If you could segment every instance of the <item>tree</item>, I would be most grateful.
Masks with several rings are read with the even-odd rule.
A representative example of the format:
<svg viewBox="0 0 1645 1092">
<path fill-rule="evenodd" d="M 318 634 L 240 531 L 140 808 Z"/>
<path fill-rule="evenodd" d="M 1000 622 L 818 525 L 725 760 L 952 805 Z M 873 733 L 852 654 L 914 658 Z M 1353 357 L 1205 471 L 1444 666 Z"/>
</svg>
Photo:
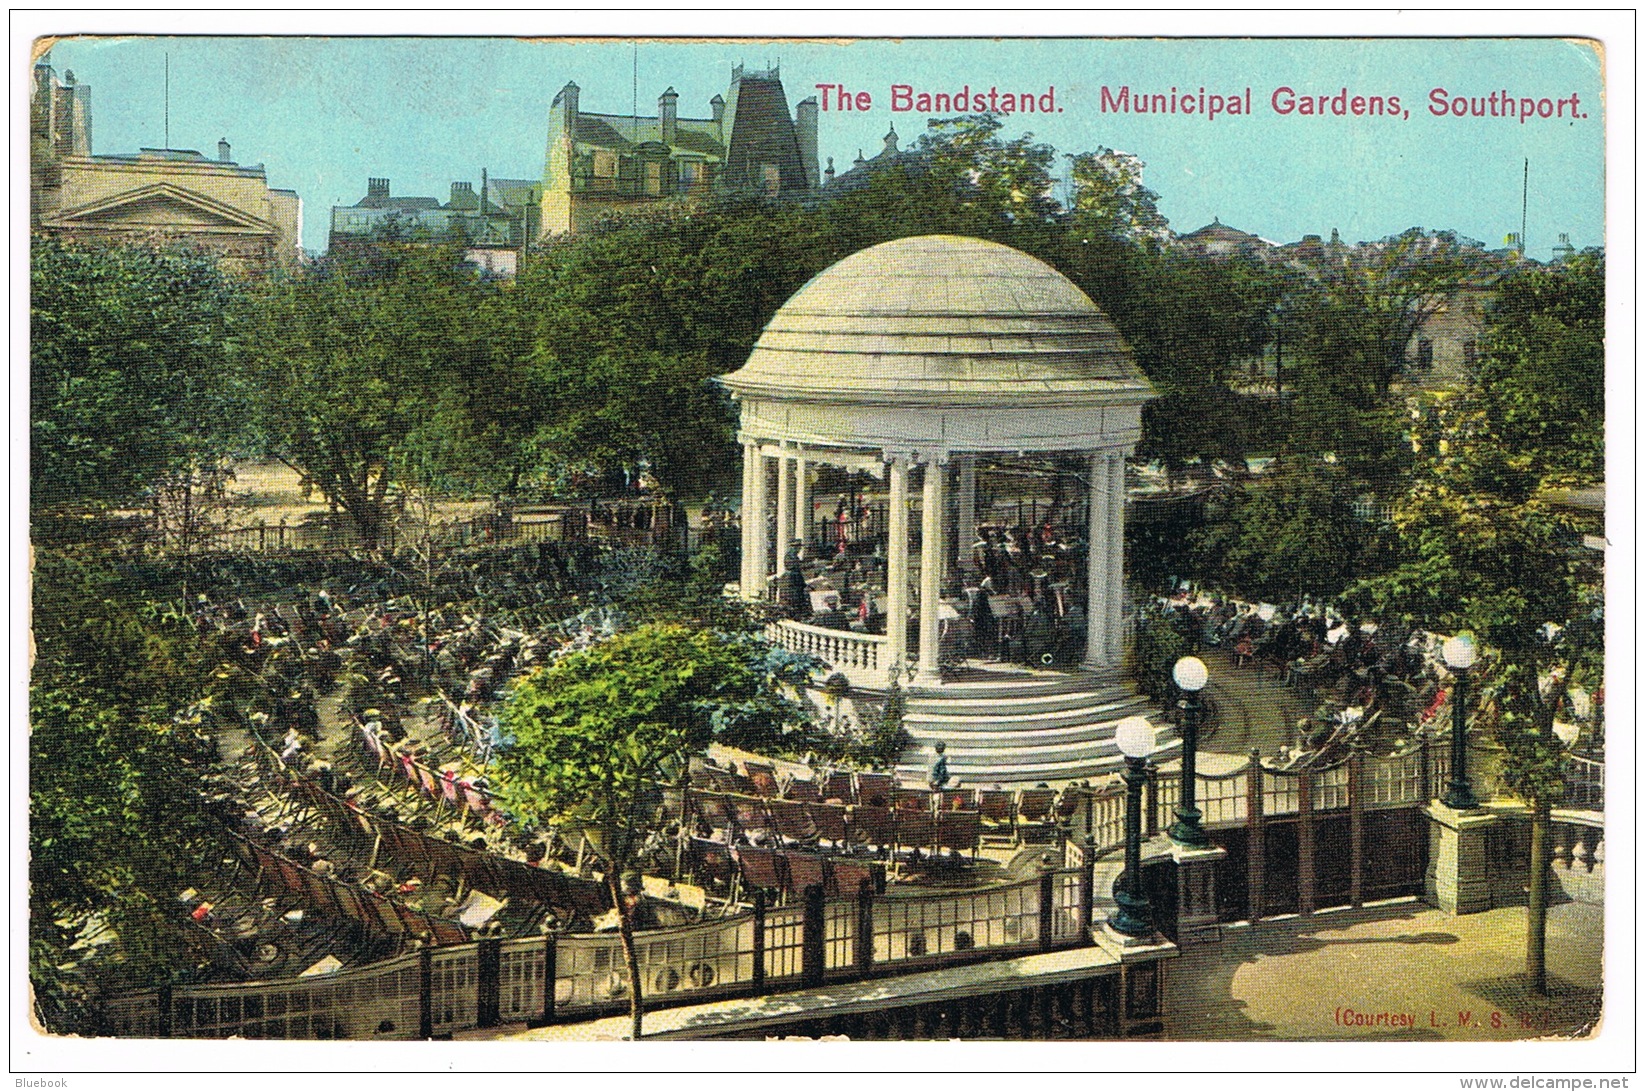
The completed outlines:
<svg viewBox="0 0 1645 1092">
<path fill-rule="evenodd" d="M 965 205 L 978 207 L 1006 221 L 1022 225 L 1049 221 L 1058 210 L 1051 171 L 1056 149 L 1035 140 L 1030 132 L 1008 140 L 1000 138 L 1001 121 L 993 114 L 976 114 L 944 119 L 931 119 L 917 146 L 918 153 L 927 159 L 931 176 Z"/>
<path fill-rule="evenodd" d="M 642 986 L 633 935 L 637 898 L 625 891 L 621 880 L 655 815 L 661 786 L 676 784 L 685 774 L 689 757 L 717 739 L 748 742 L 767 738 L 786 721 L 807 719 L 807 711 L 783 687 L 804 680 L 810 665 L 791 663 L 774 674 L 765 649 L 757 642 L 669 624 L 647 625 L 569 655 L 519 681 L 502 713 L 502 725 L 516 742 L 500 756 L 506 802 L 518 813 L 589 829 L 605 863 L 607 888 L 618 916 L 628 974 L 633 1038 L 642 1034 Z"/>
<path fill-rule="evenodd" d="M 1355 513 L 1355 485 L 1342 467 L 1318 460 L 1285 459 L 1265 478 L 1211 502 L 1204 526 L 1191 537 L 1198 571 L 1216 575 L 1218 584 L 1250 597 L 1278 602 L 1293 601 L 1304 595 L 1335 596 L 1357 579 L 1378 570 L 1385 563 L 1386 547 L 1379 530 Z"/>
<path fill-rule="evenodd" d="M 1533 820 L 1532 893 L 1526 960 L 1533 990 L 1545 992 L 1543 918 L 1548 814 L 1564 792 L 1564 752 L 1553 733 L 1553 719 L 1568 686 L 1602 677 L 1601 591 L 1570 548 L 1578 530 L 1571 517 L 1550 501 L 1548 483 L 1530 459 L 1503 443 L 1477 398 L 1457 393 L 1441 400 L 1413 431 L 1412 443 L 1424 457 L 1411 492 L 1394 510 L 1401 564 L 1350 589 L 1350 597 L 1378 617 L 1410 616 L 1427 629 L 1448 633 L 1467 630 L 1477 634 L 1490 652 L 1479 670 L 1481 700 L 1474 724 L 1488 730 L 1503 752 L 1503 781 L 1530 805 Z"/>
<path fill-rule="evenodd" d="M 1478 389 L 1492 432 L 1505 447 L 1529 458 L 1546 473 L 1568 475 L 1578 480 L 1591 480 L 1603 473 L 1605 389 L 1604 344 L 1604 254 L 1590 251 L 1553 266 L 1516 269 L 1501 279 L 1487 317 L 1486 338 L 1477 365 Z"/>
<path fill-rule="evenodd" d="M 38 236 L 31 243 L 30 316 L 30 437 L 31 517 L 39 528 L 41 517 L 140 505 L 154 489 L 208 467 L 225 448 L 232 418 L 226 408 L 225 314 L 238 291 L 205 256 L 132 248 L 90 248 Z"/>
<path fill-rule="evenodd" d="M 475 404 L 490 381 L 501 380 L 503 390 L 515 389 L 494 355 L 490 318 L 499 288 L 481 277 L 452 250 L 403 244 L 381 244 L 335 253 L 300 277 L 269 282 L 251 296 L 237 329 L 236 346 L 243 403 L 261 449 L 307 476 L 325 497 L 349 515 L 366 550 L 375 549 L 390 522 L 390 487 L 419 484 L 418 471 L 484 466 L 494 451 L 483 445 L 467 447 L 460 441 L 491 424 L 476 415 Z"/>
<path fill-rule="evenodd" d="M 148 600 L 131 580 L 94 561 L 43 550 L 34 571 L 33 632 L 37 655 L 29 679 L 29 791 L 30 977 L 43 1021 L 56 1031 L 94 1032 L 91 1013 L 80 1004 L 85 975 L 68 970 L 85 958 L 71 947 L 85 935 L 110 927 L 119 938 L 120 961 L 98 965 L 103 987 L 146 986 L 162 980 L 185 959 L 176 924 L 175 893 L 194 882 L 199 862 L 217 859 L 221 846 L 217 822 L 201 808 L 201 776 L 214 756 L 214 743 L 197 723 L 211 706 L 212 678 L 194 631 L 176 612 Z"/>
<path fill-rule="evenodd" d="M 1170 236 L 1168 222 L 1157 208 L 1158 194 L 1143 185 L 1142 172 L 1146 165 L 1138 156 L 1100 146 L 1096 151 L 1070 156 L 1071 199 L 1067 219 L 1071 230 L 1081 234 L 1104 234 L 1136 242 L 1164 243 Z"/>
</svg>

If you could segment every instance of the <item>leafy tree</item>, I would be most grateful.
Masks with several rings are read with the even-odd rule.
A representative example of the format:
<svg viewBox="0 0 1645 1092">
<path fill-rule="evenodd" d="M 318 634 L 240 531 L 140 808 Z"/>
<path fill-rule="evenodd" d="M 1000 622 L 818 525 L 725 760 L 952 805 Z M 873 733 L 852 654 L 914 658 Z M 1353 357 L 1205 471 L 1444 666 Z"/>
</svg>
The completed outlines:
<svg viewBox="0 0 1645 1092">
<path fill-rule="evenodd" d="M 1168 222 L 1157 208 L 1158 194 L 1143 185 L 1142 174 L 1146 164 L 1136 155 L 1105 147 L 1070 156 L 1071 199 L 1067 217 L 1070 228 L 1076 232 L 1105 234 L 1132 241 L 1162 243 L 1169 238 Z"/>
<path fill-rule="evenodd" d="M 211 679 L 192 628 L 164 605 L 151 603 L 139 591 L 98 563 L 44 550 L 34 571 L 33 633 L 37 655 L 30 676 L 29 787 L 30 975 L 42 1020 L 56 1031 L 89 1031 L 91 1014 L 82 1007 L 85 975 L 70 970 L 85 955 L 71 950 L 76 941 L 107 926 L 116 933 L 123 958 L 117 966 L 99 965 L 99 986 L 146 985 L 162 979 L 186 959 L 177 927 L 175 893 L 190 884 L 199 861 L 217 859 L 217 825 L 200 807 L 200 778 L 215 746 L 197 727 L 210 705 Z"/>
<path fill-rule="evenodd" d="M 1306 594 L 1335 596 L 1355 580 L 1385 565 L 1386 546 L 1377 528 L 1356 514 L 1354 484 L 1342 467 L 1320 461 L 1284 460 L 1268 477 L 1210 502 L 1205 526 L 1194 535 L 1193 546 L 1201 573 L 1214 573 L 1219 584 L 1253 598 L 1284 602 Z"/>
<path fill-rule="evenodd" d="M 515 389 L 494 356 L 490 315 L 500 288 L 478 276 L 453 250 L 385 243 L 336 253 L 300 277 L 269 282 L 252 295 L 237 332 L 237 357 L 246 411 L 263 451 L 300 471 L 352 519 L 366 550 L 375 549 L 389 523 L 391 486 L 412 484 L 435 468 L 483 466 L 492 453 L 483 444 L 468 449 L 460 441 L 489 425 L 473 412 L 488 382 L 501 381 L 504 390 Z"/>
<path fill-rule="evenodd" d="M 225 406 L 225 315 L 237 290 L 206 257 L 136 248 L 91 248 L 37 236 L 30 245 L 30 435 L 31 515 L 39 532 L 42 517 L 136 505 L 171 479 L 200 471 L 225 449 L 232 419 Z"/>
<path fill-rule="evenodd" d="M 1579 481 L 1602 474 L 1604 449 L 1605 370 L 1604 365 L 1604 254 L 1590 251 L 1554 266 L 1517 269 L 1500 280 L 1488 317 L 1487 336 L 1477 366 L 1479 393 L 1493 433 L 1506 448 L 1529 458 L 1542 472 L 1566 474 Z"/>
<path fill-rule="evenodd" d="M 633 937 L 633 913 L 638 901 L 627 898 L 621 880 L 655 815 L 661 786 L 674 784 L 684 776 L 690 756 L 717 739 L 747 743 L 770 739 L 784 722 L 804 719 L 808 710 L 782 689 L 785 683 L 802 682 L 810 667 L 793 659 L 775 664 L 760 643 L 674 625 L 653 623 L 568 655 L 518 682 L 502 713 L 503 728 L 516 742 L 500 758 L 509 804 L 520 813 L 588 828 L 605 863 L 607 888 L 617 908 L 629 980 L 633 1038 L 642 1036 L 642 988 Z"/>
<path fill-rule="evenodd" d="M 1385 574 L 1356 584 L 1349 595 L 1378 616 L 1409 615 L 1426 628 L 1447 633 L 1472 630 L 1489 649 L 1479 674 L 1482 696 L 1475 724 L 1488 730 L 1502 750 L 1504 782 L 1530 804 L 1533 816 L 1532 905 L 1526 960 L 1534 989 L 1545 991 L 1542 920 L 1547 816 L 1564 792 L 1564 754 L 1553 732 L 1553 719 L 1567 687 L 1578 681 L 1593 685 L 1602 674 L 1601 592 L 1571 548 L 1578 530 L 1572 517 L 1550 502 L 1546 482 L 1531 461 L 1503 444 L 1477 400 L 1464 394 L 1443 399 L 1414 432 L 1413 442 L 1426 456 L 1408 497 L 1394 510 L 1401 562 Z"/>
<path fill-rule="evenodd" d="M 967 205 L 981 208 L 1007 221 L 1023 225 L 1051 219 L 1060 208 L 1055 198 L 1051 169 L 1056 157 L 1053 146 L 1035 141 L 1031 132 L 1007 140 L 998 136 L 1003 123 L 993 114 L 976 114 L 930 121 L 916 148 L 928 161 L 932 177 Z"/>
</svg>

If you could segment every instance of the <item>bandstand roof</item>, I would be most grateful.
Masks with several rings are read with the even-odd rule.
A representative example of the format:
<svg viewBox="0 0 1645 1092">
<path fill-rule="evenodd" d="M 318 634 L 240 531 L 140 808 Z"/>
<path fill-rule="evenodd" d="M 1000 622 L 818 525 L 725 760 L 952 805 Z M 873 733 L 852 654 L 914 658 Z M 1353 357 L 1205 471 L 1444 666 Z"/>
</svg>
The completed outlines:
<svg viewBox="0 0 1645 1092">
<path fill-rule="evenodd" d="M 894 240 L 853 253 L 817 275 L 784 304 L 764 330 L 745 366 L 721 379 L 737 395 L 785 401 L 937 406 L 1140 405 L 1155 394 L 1114 324 L 1076 285 L 1043 261 L 1001 244 L 961 236 L 931 235 Z"/>
</svg>

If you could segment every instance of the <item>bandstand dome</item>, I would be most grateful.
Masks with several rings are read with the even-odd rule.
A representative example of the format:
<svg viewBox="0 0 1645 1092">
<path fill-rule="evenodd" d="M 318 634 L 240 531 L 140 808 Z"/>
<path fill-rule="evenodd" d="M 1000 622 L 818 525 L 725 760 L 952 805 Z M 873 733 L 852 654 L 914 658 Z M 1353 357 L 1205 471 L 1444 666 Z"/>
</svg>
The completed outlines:
<svg viewBox="0 0 1645 1092">
<path fill-rule="evenodd" d="M 1009 246 L 974 238 L 931 234 L 894 240 L 856 252 L 822 271 L 786 302 L 766 327 L 744 367 L 721 380 L 739 397 L 831 403 L 1046 406 L 1137 404 L 1154 393 L 1113 322 L 1075 284 L 1044 262 Z"/>
</svg>

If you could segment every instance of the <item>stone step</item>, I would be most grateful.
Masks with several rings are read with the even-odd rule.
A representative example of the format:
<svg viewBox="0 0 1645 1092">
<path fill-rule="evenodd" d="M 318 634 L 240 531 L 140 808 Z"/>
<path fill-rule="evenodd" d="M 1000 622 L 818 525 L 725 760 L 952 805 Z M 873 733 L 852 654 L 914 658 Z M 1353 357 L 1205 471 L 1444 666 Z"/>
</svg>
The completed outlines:
<svg viewBox="0 0 1645 1092">
<path fill-rule="evenodd" d="M 958 761 L 949 753 L 950 787 L 983 788 L 997 784 L 1006 788 L 1017 788 L 1045 783 L 1053 787 L 1117 773 L 1124 761 L 1109 743 L 1106 753 L 1048 754 L 1037 749 L 1020 749 L 1010 752 L 994 751 L 967 761 Z M 929 775 L 930 763 L 928 753 L 922 761 L 902 764 L 897 769 L 898 777 L 908 784 L 920 784 Z M 1155 761 L 1175 757 L 1181 742 L 1174 738 L 1166 739 L 1162 733 Z"/>
<path fill-rule="evenodd" d="M 1123 716 L 1152 707 L 1141 701 L 1136 708 L 1118 711 L 1099 719 L 1080 719 L 1072 723 L 1049 723 L 1031 722 L 1017 726 L 975 723 L 969 726 L 904 721 L 904 728 L 914 745 L 928 747 L 940 741 L 947 746 L 951 762 L 956 755 L 1009 752 L 1078 745 L 1111 747 L 1116 725 Z"/>
<path fill-rule="evenodd" d="M 1095 696 L 1063 702 L 1066 707 L 1025 709 L 1003 703 L 976 703 L 976 707 L 963 712 L 933 712 L 912 705 L 905 711 L 904 722 L 910 732 L 917 734 L 916 728 L 932 733 L 950 731 L 958 734 L 1052 728 L 1083 724 L 1110 723 L 1151 707 L 1148 700 L 1140 695 L 1126 693 Z"/>
</svg>

